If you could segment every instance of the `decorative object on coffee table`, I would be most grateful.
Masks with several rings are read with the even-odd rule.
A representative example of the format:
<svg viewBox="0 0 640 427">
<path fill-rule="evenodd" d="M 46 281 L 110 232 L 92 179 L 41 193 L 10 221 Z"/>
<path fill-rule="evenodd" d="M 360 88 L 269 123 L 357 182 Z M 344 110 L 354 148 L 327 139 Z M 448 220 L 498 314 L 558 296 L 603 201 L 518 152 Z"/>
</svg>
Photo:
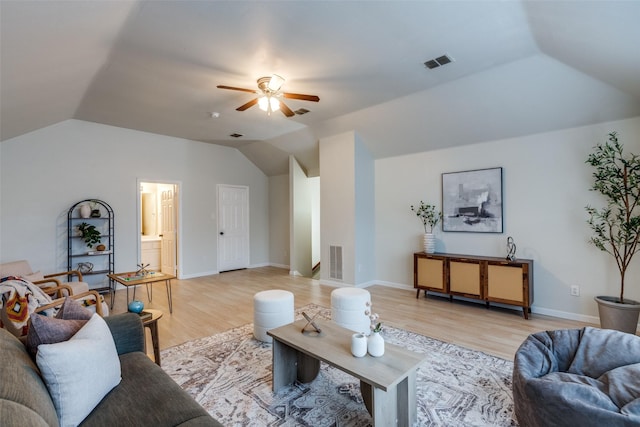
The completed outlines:
<svg viewBox="0 0 640 427">
<path fill-rule="evenodd" d="M 368 338 L 367 345 L 367 351 L 371 356 L 376 357 L 380 357 L 384 355 L 385 349 L 385 343 L 383 338 L 379 332 L 374 331 Z"/>
<path fill-rule="evenodd" d="M 323 332 L 321 330 L 314 321 L 314 320 L 317 315 L 317 313 L 315 314 L 313 318 L 308 315 L 304 312 L 302 312 L 303 317 L 307 320 L 307 324 L 302 328 L 302 333 L 306 332 L 308 327 L 311 326 L 315 331 L 315 332 L 319 333 Z"/>
<path fill-rule="evenodd" d="M 362 333 L 354 333 L 351 338 L 351 351 L 354 357 L 362 357 L 367 354 L 367 350 L 368 340 L 366 335 Z"/>
<path fill-rule="evenodd" d="M 385 347 L 384 348 L 385 343 L 383 338 L 381 335 L 382 329 L 378 314 L 371 311 L 371 304 L 369 304 L 367 309 L 365 313 L 369 318 L 371 323 L 370 327 L 371 329 L 371 333 L 368 338 L 367 343 L 367 350 L 370 355 L 374 357 L 380 357 L 384 355 Z"/>
</svg>

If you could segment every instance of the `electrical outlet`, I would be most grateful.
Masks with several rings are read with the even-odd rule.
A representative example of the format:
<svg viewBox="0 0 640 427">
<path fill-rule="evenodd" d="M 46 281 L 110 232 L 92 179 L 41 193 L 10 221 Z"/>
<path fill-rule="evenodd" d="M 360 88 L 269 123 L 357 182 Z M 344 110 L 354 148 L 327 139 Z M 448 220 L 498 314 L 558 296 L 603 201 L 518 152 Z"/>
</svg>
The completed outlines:
<svg viewBox="0 0 640 427">
<path fill-rule="evenodd" d="M 572 285 L 570 290 L 570 294 L 573 296 L 580 296 L 580 286 L 578 285 Z"/>
</svg>

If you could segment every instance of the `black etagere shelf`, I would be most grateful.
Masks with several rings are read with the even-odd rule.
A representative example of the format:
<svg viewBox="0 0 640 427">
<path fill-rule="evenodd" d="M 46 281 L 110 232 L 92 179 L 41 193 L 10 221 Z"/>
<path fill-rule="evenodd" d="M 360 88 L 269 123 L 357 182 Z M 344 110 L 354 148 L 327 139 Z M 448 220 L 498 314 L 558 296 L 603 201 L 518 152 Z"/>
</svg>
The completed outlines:
<svg viewBox="0 0 640 427">
<path fill-rule="evenodd" d="M 114 212 L 110 205 L 104 201 L 96 199 L 84 199 L 71 206 L 68 211 L 67 266 L 68 270 L 78 270 L 82 273 L 84 281 L 88 283 L 91 290 L 110 294 L 110 305 L 113 309 L 115 293 L 115 281 L 107 276 L 115 272 L 114 257 L 115 253 L 114 236 Z M 100 232 L 100 244 L 104 245 L 105 249 L 101 251 L 96 249 L 97 244 L 91 249 L 81 237 L 77 227 L 84 222 L 95 226 Z"/>
</svg>

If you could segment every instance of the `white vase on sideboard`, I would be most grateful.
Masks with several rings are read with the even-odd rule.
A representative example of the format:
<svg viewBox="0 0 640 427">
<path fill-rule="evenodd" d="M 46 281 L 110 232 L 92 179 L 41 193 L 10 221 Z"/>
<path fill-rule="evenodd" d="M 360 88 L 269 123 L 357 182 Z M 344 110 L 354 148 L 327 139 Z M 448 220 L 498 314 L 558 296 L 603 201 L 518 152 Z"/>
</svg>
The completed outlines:
<svg viewBox="0 0 640 427">
<path fill-rule="evenodd" d="M 424 233 L 423 238 L 424 253 L 434 253 L 435 251 L 435 237 L 433 233 Z"/>
</svg>

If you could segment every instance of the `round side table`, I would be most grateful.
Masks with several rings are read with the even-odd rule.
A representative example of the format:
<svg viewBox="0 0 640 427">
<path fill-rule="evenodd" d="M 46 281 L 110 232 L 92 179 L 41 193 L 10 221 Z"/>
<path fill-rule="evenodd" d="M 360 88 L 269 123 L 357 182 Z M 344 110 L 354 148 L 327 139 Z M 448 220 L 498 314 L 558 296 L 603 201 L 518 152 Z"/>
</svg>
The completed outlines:
<svg viewBox="0 0 640 427">
<path fill-rule="evenodd" d="M 151 309 L 145 309 L 144 312 L 151 313 L 151 318 L 143 319 L 143 326 L 149 328 L 151 335 L 154 356 L 155 362 L 159 367 L 161 363 L 160 358 L 159 341 L 158 334 L 157 321 L 163 316 L 163 312 L 159 310 Z M 145 339 L 145 345 L 146 343 L 146 337 Z"/>
</svg>

